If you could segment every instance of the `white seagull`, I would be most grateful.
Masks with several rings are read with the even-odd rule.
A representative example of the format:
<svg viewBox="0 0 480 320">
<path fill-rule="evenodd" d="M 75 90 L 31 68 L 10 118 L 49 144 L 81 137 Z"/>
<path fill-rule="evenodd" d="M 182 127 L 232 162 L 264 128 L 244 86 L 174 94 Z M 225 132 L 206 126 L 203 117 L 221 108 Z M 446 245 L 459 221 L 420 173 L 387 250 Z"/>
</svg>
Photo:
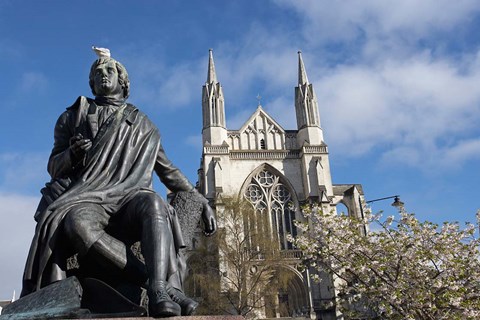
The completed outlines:
<svg viewBox="0 0 480 320">
<path fill-rule="evenodd" d="M 110 50 L 107 48 L 103 48 L 92 46 L 93 51 L 96 53 L 99 58 L 109 58 L 111 57 Z"/>
</svg>

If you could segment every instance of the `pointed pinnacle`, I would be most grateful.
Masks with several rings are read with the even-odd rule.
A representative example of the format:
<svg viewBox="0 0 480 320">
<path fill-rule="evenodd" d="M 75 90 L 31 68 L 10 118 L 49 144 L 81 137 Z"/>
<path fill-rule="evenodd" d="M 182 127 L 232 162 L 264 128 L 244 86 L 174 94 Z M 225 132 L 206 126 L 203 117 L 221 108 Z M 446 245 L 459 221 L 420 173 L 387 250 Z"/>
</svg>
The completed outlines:
<svg viewBox="0 0 480 320">
<path fill-rule="evenodd" d="M 209 57 L 208 70 L 207 79 L 207 83 L 217 82 L 217 80 L 214 63 L 213 56 L 213 50 L 211 49 L 209 49 Z"/>
<path fill-rule="evenodd" d="M 302 52 L 300 51 L 298 51 L 299 62 L 298 69 L 298 84 L 300 85 L 307 84 L 309 83 L 305 68 L 304 63 L 302 57 Z"/>
</svg>

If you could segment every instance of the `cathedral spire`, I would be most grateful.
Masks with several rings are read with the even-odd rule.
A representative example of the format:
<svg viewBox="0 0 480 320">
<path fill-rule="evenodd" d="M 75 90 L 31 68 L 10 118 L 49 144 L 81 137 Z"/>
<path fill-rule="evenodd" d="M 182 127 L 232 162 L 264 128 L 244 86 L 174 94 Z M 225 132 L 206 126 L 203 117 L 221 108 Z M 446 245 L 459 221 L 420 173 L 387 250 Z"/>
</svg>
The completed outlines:
<svg viewBox="0 0 480 320">
<path fill-rule="evenodd" d="M 301 51 L 298 51 L 298 84 L 301 85 L 307 84 L 309 83 L 303 60 Z"/>
<path fill-rule="evenodd" d="M 213 57 L 213 50 L 211 49 L 209 49 L 209 57 L 208 70 L 207 79 L 207 83 L 212 83 L 212 82 L 216 83 L 217 81 L 214 62 Z"/>
<path fill-rule="evenodd" d="M 298 51 L 298 85 L 295 89 L 295 104 L 297 123 L 299 134 L 297 137 L 301 146 L 305 141 L 312 145 L 323 143 L 323 135 L 320 124 L 320 118 L 316 96 L 313 86 L 308 79 L 305 66 L 303 60 L 301 51 Z"/>
<path fill-rule="evenodd" d="M 209 58 L 208 65 L 207 80 L 202 90 L 202 100 L 203 122 L 203 143 L 207 142 L 212 145 L 222 145 L 227 139 L 227 134 L 225 116 L 225 112 L 223 90 L 220 83 L 218 82 L 215 70 L 213 55 L 213 50 L 209 49 Z"/>
</svg>

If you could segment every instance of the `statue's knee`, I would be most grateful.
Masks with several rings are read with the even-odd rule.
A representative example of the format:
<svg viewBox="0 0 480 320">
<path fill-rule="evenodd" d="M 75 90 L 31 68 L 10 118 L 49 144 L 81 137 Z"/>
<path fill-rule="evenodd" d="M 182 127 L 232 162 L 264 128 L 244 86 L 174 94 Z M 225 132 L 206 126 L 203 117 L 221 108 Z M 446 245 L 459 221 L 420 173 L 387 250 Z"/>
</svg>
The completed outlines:
<svg viewBox="0 0 480 320">
<path fill-rule="evenodd" d="M 65 234 L 66 234 L 68 238 L 73 239 L 71 238 L 76 238 L 79 234 L 83 234 L 83 230 L 85 227 L 85 225 L 82 220 L 82 215 L 80 211 L 76 210 L 71 210 L 71 211 L 67 213 L 63 221 Z"/>
<path fill-rule="evenodd" d="M 81 248 L 88 247 L 100 237 L 108 223 L 108 216 L 105 215 L 103 210 L 100 206 L 92 205 L 80 205 L 71 209 L 66 215 L 63 220 L 63 229 L 67 238 L 74 243 L 74 246 Z"/>
<path fill-rule="evenodd" d="M 141 204 L 142 215 L 151 217 L 155 217 L 166 218 L 168 213 L 168 204 L 159 196 L 155 193 L 149 193 L 142 193 L 139 200 Z"/>
</svg>

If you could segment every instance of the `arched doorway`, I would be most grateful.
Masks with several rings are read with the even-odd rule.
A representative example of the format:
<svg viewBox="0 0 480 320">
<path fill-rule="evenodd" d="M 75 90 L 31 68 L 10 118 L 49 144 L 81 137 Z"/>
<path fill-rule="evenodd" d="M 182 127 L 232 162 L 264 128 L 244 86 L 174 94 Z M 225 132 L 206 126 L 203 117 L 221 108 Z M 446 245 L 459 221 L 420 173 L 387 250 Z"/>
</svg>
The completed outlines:
<svg viewBox="0 0 480 320">
<path fill-rule="evenodd" d="M 305 285 L 304 278 L 301 273 L 292 266 L 283 265 L 285 266 L 280 266 L 279 270 L 278 281 L 285 281 L 285 283 L 277 286 L 280 289 L 276 292 L 272 292 L 270 296 L 266 297 L 265 314 L 266 318 L 282 318 L 303 316 L 308 314 L 309 309 L 307 285 Z"/>
</svg>

